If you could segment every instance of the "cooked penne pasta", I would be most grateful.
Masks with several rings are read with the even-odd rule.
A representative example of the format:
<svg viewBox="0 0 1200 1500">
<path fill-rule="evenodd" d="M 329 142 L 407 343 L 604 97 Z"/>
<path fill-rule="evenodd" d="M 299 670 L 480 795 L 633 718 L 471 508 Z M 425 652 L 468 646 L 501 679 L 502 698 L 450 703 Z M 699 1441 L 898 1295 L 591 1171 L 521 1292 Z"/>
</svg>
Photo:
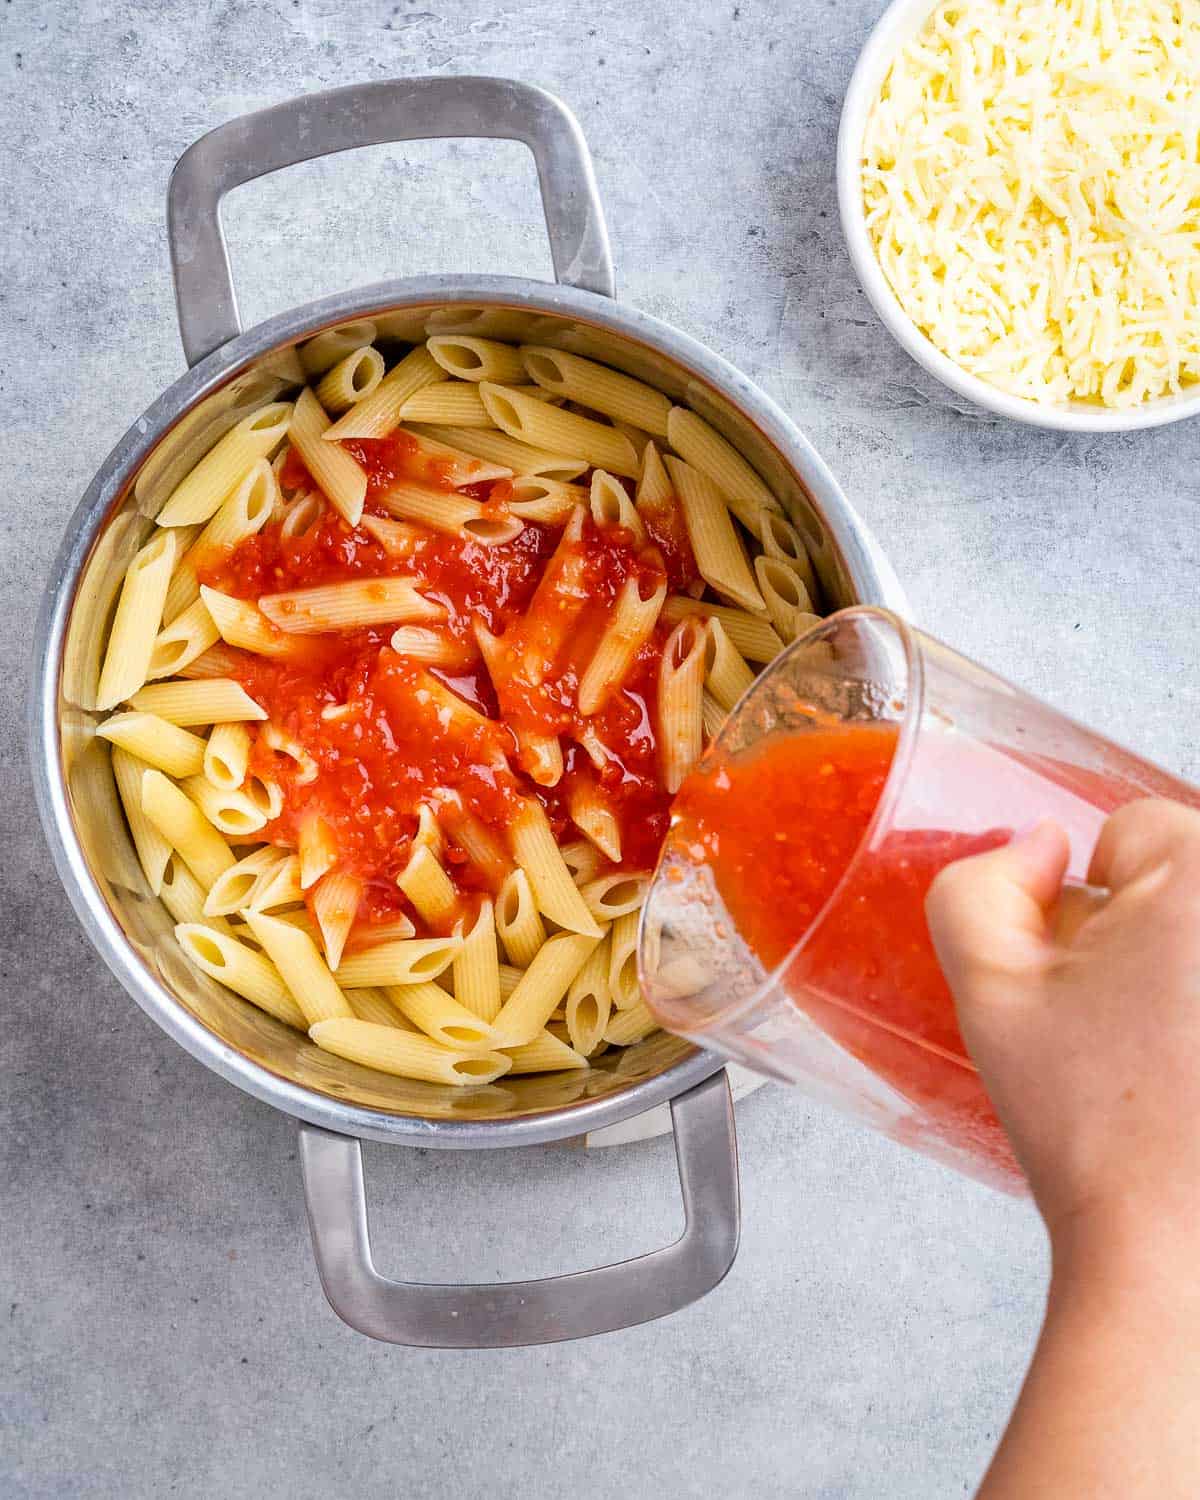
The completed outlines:
<svg viewBox="0 0 1200 1500">
<path fill-rule="evenodd" d="M 526 873 L 539 909 L 549 919 L 568 931 L 598 938 L 601 932 L 585 905 L 562 858 L 544 810 L 539 802 L 531 798 L 525 801 L 509 822 L 509 838 L 516 863 Z"/>
<path fill-rule="evenodd" d="M 436 485 L 454 488 L 511 478 L 513 470 L 508 466 L 477 455 L 461 446 L 456 447 L 433 436 L 428 428 L 406 426 L 401 429 L 407 442 L 416 446 L 411 458 L 417 469 L 426 472 Z"/>
<path fill-rule="evenodd" d="M 418 428 L 411 425 L 408 429 L 489 462 L 504 466 L 514 475 L 539 475 L 566 482 L 578 478 L 589 466 L 588 459 L 577 455 L 570 456 L 530 446 L 501 431 L 423 424 Z"/>
<path fill-rule="evenodd" d="M 177 786 L 159 771 L 151 769 L 143 772 L 141 798 L 143 812 L 163 837 L 180 856 L 206 891 L 221 873 L 236 862 L 226 841 L 193 801 Z"/>
<path fill-rule="evenodd" d="M 304 815 L 300 822 L 297 833 L 297 852 L 299 864 L 299 880 L 302 891 L 307 891 L 313 886 L 336 864 L 338 851 L 335 837 L 327 822 L 317 813 L 310 811 Z"/>
<path fill-rule="evenodd" d="M 653 441 L 650 433 L 634 425 L 617 418 L 611 418 L 612 424 L 616 430 L 620 432 L 629 439 L 633 446 L 640 465 L 647 445 Z"/>
<path fill-rule="evenodd" d="M 517 868 L 505 879 L 498 896 L 495 913 L 496 929 L 506 954 L 513 965 L 522 969 L 527 968 L 546 940 L 546 931 L 534 897 L 532 886 L 525 871 Z"/>
<path fill-rule="evenodd" d="M 469 646 L 446 632 L 415 625 L 406 625 L 398 628 L 391 636 L 391 648 L 399 654 L 423 663 L 451 670 L 469 665 L 478 656 Z"/>
<path fill-rule="evenodd" d="M 127 711 L 113 716 L 98 726 L 96 733 L 140 760 L 176 779 L 197 774 L 203 767 L 206 747 L 204 739 L 152 714 Z"/>
<path fill-rule="evenodd" d="M 251 744 L 250 736 L 243 723 L 214 725 L 204 749 L 203 764 L 204 775 L 212 785 L 227 790 L 241 787 L 246 780 Z"/>
<path fill-rule="evenodd" d="M 616 871 L 598 877 L 580 887 L 580 892 L 589 910 L 598 922 L 609 923 L 619 917 L 637 912 L 644 902 L 650 879 L 649 873 L 630 873 Z"/>
<path fill-rule="evenodd" d="M 494 1029 L 502 1047 L 520 1046 L 534 1039 L 546 1024 L 602 935 L 588 936 L 564 932 L 548 939 L 537 953 L 495 1019 Z"/>
<path fill-rule="evenodd" d="M 633 1005 L 611 1015 L 604 1032 L 604 1040 L 614 1045 L 625 1047 L 641 1041 L 657 1028 L 658 1023 L 644 1001 L 639 1000 Z"/>
<path fill-rule="evenodd" d="M 326 961 L 330 968 L 336 970 L 341 960 L 346 941 L 352 929 L 364 889 L 364 883 L 358 876 L 349 873 L 329 871 L 312 888 L 311 905 L 312 913 L 320 933 Z"/>
<path fill-rule="evenodd" d="M 362 514 L 367 485 L 367 474 L 350 453 L 338 446 L 322 441 L 332 425 L 316 396 L 307 387 L 296 400 L 289 436 L 292 445 L 328 500 L 351 526 L 356 526 Z M 349 417 L 368 403 L 362 402 L 350 409 Z"/>
<path fill-rule="evenodd" d="M 482 545 L 495 546 L 511 542 L 523 529 L 524 522 L 515 516 L 504 517 L 489 513 L 479 501 L 421 484 L 396 481 L 378 496 L 379 500 L 392 516 L 422 524 L 432 530 L 454 536 L 465 535 Z"/>
<path fill-rule="evenodd" d="M 353 987 L 364 985 L 410 985 L 436 978 L 451 965 L 462 943 L 459 937 L 401 940 L 376 945 L 343 957 L 338 972 L 340 983 Z"/>
<path fill-rule="evenodd" d="M 620 826 L 609 800 L 600 786 L 583 775 L 574 777 L 568 791 L 567 803 L 571 818 L 577 829 L 608 859 L 615 863 L 621 860 L 621 837 Z"/>
<path fill-rule="evenodd" d="M 365 530 L 380 544 L 390 557 L 401 558 L 411 558 L 426 539 L 426 532 L 420 527 L 383 517 L 364 514 L 360 522 L 361 529 Z"/>
<path fill-rule="evenodd" d="M 565 1022 L 572 1047 L 585 1058 L 593 1055 L 602 1042 L 612 1007 L 608 976 L 610 938 L 606 935 L 605 939 L 593 950 L 573 980 L 568 991 L 565 1012 Z"/>
<path fill-rule="evenodd" d="M 357 952 L 386 943 L 414 937 L 417 932 L 413 923 L 403 912 L 379 922 L 361 921 L 355 925 L 347 944 L 346 952 Z"/>
<path fill-rule="evenodd" d="M 228 916 L 252 906 L 255 891 L 269 881 L 271 876 L 286 857 L 279 848 L 264 844 L 239 860 L 218 876 L 204 898 L 202 912 L 205 919 L 217 916 Z"/>
<path fill-rule="evenodd" d="M 277 754 L 286 757 L 294 763 L 295 769 L 294 776 L 295 784 L 299 786 L 309 785 L 319 775 L 319 768 L 316 761 L 301 742 L 274 723 L 267 723 L 258 732 L 258 740 Z"/>
<path fill-rule="evenodd" d="M 259 460 L 268 457 L 288 433 L 293 417 L 293 405 L 287 402 L 273 402 L 245 417 L 229 430 L 184 478 L 169 497 L 157 517 L 160 527 L 172 527 L 207 521 L 234 490 L 239 486 Z"/>
<path fill-rule="evenodd" d="M 397 884 L 424 922 L 436 929 L 448 926 L 458 913 L 458 893 L 433 853 L 424 845 L 416 845 L 404 868 L 397 877 Z"/>
<path fill-rule="evenodd" d="M 358 580 L 264 595 L 257 601 L 260 611 L 282 631 L 291 634 L 316 634 L 363 628 L 368 626 L 435 620 L 442 617 L 443 611 L 419 592 L 412 579 L 399 576 Z"/>
<path fill-rule="evenodd" d="M 637 455 L 629 439 L 612 427 L 541 402 L 506 387 L 485 381 L 479 388 L 486 408 L 496 426 L 511 437 L 536 449 L 582 456 L 590 465 L 635 479 L 639 471 Z"/>
<path fill-rule="evenodd" d="M 634 543 L 640 547 L 646 540 L 646 530 L 645 525 L 633 502 L 621 484 L 611 475 L 597 468 L 592 476 L 589 506 L 593 522 L 598 526 L 610 526 L 621 527 L 628 531 Z"/>
<path fill-rule="evenodd" d="M 264 878 L 252 891 L 246 905 L 252 910 L 269 912 L 289 906 L 303 899 L 305 892 L 300 879 L 300 861 L 298 855 L 286 855 L 265 874 Z"/>
<path fill-rule="evenodd" d="M 377 324 L 370 320 L 359 320 L 329 329 L 308 340 L 298 351 L 302 373 L 309 378 L 321 375 L 363 347 L 372 345 L 377 336 Z"/>
<path fill-rule="evenodd" d="M 350 352 L 335 364 L 321 379 L 315 390 L 317 400 L 326 412 L 336 415 L 373 394 L 383 380 L 385 365 L 382 355 L 373 347 L 366 345 Z"/>
<path fill-rule="evenodd" d="M 247 925 L 259 942 L 298 1004 L 309 1026 L 335 1017 L 350 1018 L 353 1013 L 341 989 L 308 933 L 265 913 L 247 909 L 244 914 Z"/>
<path fill-rule="evenodd" d="M 284 632 L 253 603 L 227 595 L 207 586 L 201 586 L 201 600 L 226 644 L 253 654 L 281 659 L 295 658 L 303 648 L 295 636 Z"/>
<path fill-rule="evenodd" d="M 588 1067 L 587 1058 L 547 1030 L 544 1029 L 526 1044 L 504 1049 L 515 1071 L 525 1074 Z"/>
<path fill-rule="evenodd" d="M 267 820 L 266 812 L 242 789 L 223 789 L 216 786 L 201 774 L 187 779 L 181 783 L 181 790 L 194 802 L 214 828 L 229 838 L 244 839 L 263 828 Z"/>
<path fill-rule="evenodd" d="M 511 964 L 500 963 L 500 991 L 502 1001 L 507 999 L 514 990 L 524 971 Z"/>
<path fill-rule="evenodd" d="M 675 500 L 675 493 L 657 446 L 651 441 L 643 451 L 641 457 L 641 467 L 636 488 L 635 500 L 640 511 L 648 508 L 653 511 Z"/>
<path fill-rule="evenodd" d="M 659 437 L 665 437 L 671 405 L 669 398 L 646 384 L 597 362 L 547 346 L 524 345 L 521 350 L 525 369 L 533 380 L 555 394 Z"/>
<path fill-rule="evenodd" d="M 176 622 L 199 598 L 198 567 L 220 559 L 241 542 L 261 529 L 271 517 L 280 498 L 278 482 L 272 465 L 260 458 L 251 467 L 244 478 L 201 530 L 178 560 L 169 585 L 163 615 L 165 622 Z"/>
<path fill-rule="evenodd" d="M 475 1050 L 489 1050 L 497 1045 L 498 1039 L 493 1025 L 465 1007 L 438 984 L 428 980 L 406 985 L 385 986 L 384 993 L 397 1010 L 427 1035 L 445 1047 Z"/>
<path fill-rule="evenodd" d="M 165 871 L 172 854 L 172 844 L 153 820 L 148 817 L 142 806 L 142 778 L 150 768 L 147 763 L 115 743 L 112 753 L 112 770 L 117 789 L 126 817 L 137 857 L 152 893 L 158 895 L 162 891 Z"/>
<path fill-rule="evenodd" d="M 385 437 L 398 425 L 401 409 L 416 392 L 429 385 L 446 379 L 446 373 L 422 345 L 407 354 L 387 375 L 372 394 L 354 405 L 332 425 L 323 431 L 322 437 L 326 442 Z"/>
<path fill-rule="evenodd" d="M 525 521 L 534 521 L 549 526 L 558 526 L 566 523 L 576 508 L 590 505 L 590 491 L 581 486 L 568 484 L 542 476 L 524 475 L 511 480 L 505 504 L 507 510 Z"/>
<path fill-rule="evenodd" d="M 675 627 L 665 645 L 659 670 L 658 703 L 662 773 L 666 789 L 674 794 L 698 759 L 703 747 L 702 701 L 708 628 L 696 619 L 686 619 Z"/>
<path fill-rule="evenodd" d="M 806 546 L 798 530 L 783 517 L 765 510 L 760 517 L 759 535 L 765 554 L 770 557 L 777 557 L 795 569 L 802 580 L 811 598 L 815 598 L 818 590 L 815 572 Z"/>
<path fill-rule="evenodd" d="M 553 786 L 561 779 L 564 762 L 558 735 L 533 731 L 518 723 L 509 726 L 516 742 L 518 761 L 522 768 L 538 785 Z M 494 635 L 480 622 L 475 623 L 475 639 L 498 695 L 502 692 L 512 674 L 505 643 Z"/>
<path fill-rule="evenodd" d="M 310 1037 L 322 1049 L 362 1065 L 405 1077 L 458 1086 L 487 1084 L 509 1071 L 512 1065 L 510 1058 L 498 1052 L 466 1052 L 449 1050 L 422 1034 L 352 1018 L 321 1021 L 310 1028 Z"/>
<path fill-rule="evenodd" d="M 246 692 L 240 683 L 223 677 L 198 680 L 155 683 L 142 688 L 129 700 L 133 709 L 158 716 L 177 726 L 188 727 L 225 722 L 263 720 L 267 714 Z"/>
<path fill-rule="evenodd" d="M 509 344 L 470 335 L 456 334 L 442 334 L 429 337 L 427 344 L 429 352 L 447 374 L 458 379 L 477 383 L 486 381 L 510 386 L 525 379 L 525 366 L 520 352 Z"/>
<path fill-rule="evenodd" d="M 597 877 L 600 873 L 605 857 L 593 842 L 585 838 L 560 845 L 560 850 L 577 886 L 581 887 Z"/>
<path fill-rule="evenodd" d="M 768 663 L 782 650 L 784 644 L 768 620 L 744 610 L 710 603 L 706 600 L 693 599 L 680 595 L 669 595 L 663 607 L 662 618 L 665 623 L 676 624 L 688 617 L 699 617 L 719 620 L 732 644 L 751 662 Z"/>
<path fill-rule="evenodd" d="M 306 1017 L 277 970 L 267 958 L 230 935 L 204 923 L 180 923 L 175 929 L 176 939 L 187 957 L 206 974 L 276 1018 L 299 1029 L 306 1029 Z"/>
<path fill-rule="evenodd" d="M 383 990 L 376 986 L 343 991 L 357 1019 L 397 1028 L 404 1031 L 415 1032 L 419 1029 L 397 1010 L 387 998 Z"/>
<path fill-rule="evenodd" d="M 177 853 L 172 852 L 163 873 L 161 888 L 158 893 L 165 907 L 176 923 L 199 923 L 219 932 L 234 935 L 231 925 L 220 915 L 210 916 L 205 913 L 206 891 L 195 878 Z"/>
<path fill-rule="evenodd" d="M 741 542 L 735 530 L 722 493 L 705 474 L 668 454 L 665 463 L 680 501 L 697 567 L 704 580 L 716 591 L 743 608 L 760 612 L 764 609 L 764 603 L 756 585 Z"/>
<path fill-rule="evenodd" d="M 707 476 L 726 498 L 726 503 L 750 530 L 757 535 L 757 518 L 763 510 L 779 512 L 783 508 L 769 487 L 733 446 L 692 410 L 675 405 L 669 412 L 667 438 L 670 446 L 683 462 Z"/>
<path fill-rule="evenodd" d="M 146 682 L 176 553 L 176 538 L 171 531 L 160 531 L 137 554 L 127 569 L 111 627 L 96 697 L 96 707 L 104 711 L 131 697 Z"/>
<path fill-rule="evenodd" d="M 441 800 L 439 818 L 445 825 L 449 835 L 492 892 L 498 892 L 513 869 L 512 857 L 499 836 L 464 806 L 458 796 L 447 796 Z"/>
<path fill-rule="evenodd" d="M 401 423 L 424 423 L 453 427 L 489 428 L 493 426 L 475 384 L 457 380 L 449 380 L 430 385 L 417 392 L 405 403 L 399 414 Z"/>
<path fill-rule="evenodd" d="M 707 690 L 702 697 L 701 713 L 702 723 L 705 740 L 710 740 L 718 735 L 723 727 L 727 717 L 727 712 Z"/>
<path fill-rule="evenodd" d="M 495 1020 L 502 1004 L 499 957 L 493 903 L 486 899 L 481 902 L 475 917 L 463 934 L 462 946 L 455 956 L 452 969 L 454 992 L 456 1000 L 474 1015 L 489 1023 Z"/>
<path fill-rule="evenodd" d="M 666 597 L 666 580 L 664 576 L 648 593 L 642 575 L 633 574 L 623 584 L 603 634 L 580 678 L 577 702 L 580 713 L 590 715 L 599 711 L 612 693 L 621 686 L 638 650 L 652 635 Z"/>
<path fill-rule="evenodd" d="M 641 1003 L 641 991 L 637 970 L 637 941 L 639 913 L 635 911 L 615 919 L 610 929 L 608 985 L 613 1005 L 619 1010 L 627 1010 Z"/>
<path fill-rule="evenodd" d="M 220 640 L 218 634 L 214 644 L 210 646 L 198 657 L 180 669 L 179 676 L 188 680 L 227 678 L 244 667 L 247 661 L 246 657 Z M 203 611 L 203 602 L 197 599 L 197 604 Z"/>
<path fill-rule="evenodd" d="M 220 633 L 211 614 L 200 597 L 198 584 L 195 600 L 158 633 L 154 641 L 147 670 L 147 680 L 152 681 L 177 674 L 194 662 L 220 640 Z"/>
<path fill-rule="evenodd" d="M 726 714 L 754 682 L 754 673 L 731 641 L 720 618 L 714 617 L 708 621 L 705 660 L 705 687 Z"/>
<path fill-rule="evenodd" d="M 783 640 L 789 642 L 820 621 L 812 609 L 812 602 L 800 574 L 781 559 L 760 555 L 755 561 L 755 575 L 772 624 Z"/>
</svg>

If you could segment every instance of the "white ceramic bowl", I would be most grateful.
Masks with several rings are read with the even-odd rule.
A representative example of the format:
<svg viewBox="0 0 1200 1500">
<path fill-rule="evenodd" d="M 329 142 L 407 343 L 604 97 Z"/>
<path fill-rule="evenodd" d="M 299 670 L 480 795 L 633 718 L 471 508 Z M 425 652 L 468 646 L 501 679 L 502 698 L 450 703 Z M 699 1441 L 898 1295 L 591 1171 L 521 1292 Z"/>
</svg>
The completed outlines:
<svg viewBox="0 0 1200 1500">
<path fill-rule="evenodd" d="M 865 221 L 861 185 L 861 148 L 868 116 L 893 58 L 921 29 L 934 7 L 934 0 L 893 0 L 875 27 L 861 53 L 846 94 L 841 115 L 837 155 L 838 207 L 850 257 L 866 294 L 893 337 L 920 364 L 952 390 L 978 406 L 1014 420 L 1049 429 L 1086 432 L 1116 432 L 1160 426 L 1200 413 L 1200 394 L 1164 398 L 1127 409 L 1114 410 L 1083 403 L 1044 404 L 1007 394 L 964 369 L 936 348 L 903 309 L 880 266 Z"/>
</svg>

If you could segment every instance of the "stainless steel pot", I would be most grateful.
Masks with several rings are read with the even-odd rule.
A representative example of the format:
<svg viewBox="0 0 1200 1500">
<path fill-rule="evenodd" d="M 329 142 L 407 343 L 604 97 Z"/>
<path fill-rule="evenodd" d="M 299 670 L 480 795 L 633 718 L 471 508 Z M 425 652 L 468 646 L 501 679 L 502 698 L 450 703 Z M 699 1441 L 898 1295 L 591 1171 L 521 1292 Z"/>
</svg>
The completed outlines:
<svg viewBox="0 0 1200 1500">
<path fill-rule="evenodd" d="M 329 325 L 378 316 L 392 332 L 488 328 L 596 356 L 691 404 L 717 426 L 766 477 L 809 539 L 830 606 L 866 601 L 904 607 L 895 576 L 817 454 L 779 408 L 736 369 L 674 328 L 616 302 L 607 234 L 586 145 L 574 118 L 557 99 L 527 84 L 488 78 L 426 78 L 359 85 L 318 94 L 236 120 L 207 134 L 181 157 L 170 182 L 168 226 L 182 339 L 191 369 L 156 401 L 119 441 L 83 497 L 54 566 L 37 632 L 32 734 L 33 768 L 41 816 L 64 887 L 100 955 L 143 1009 L 188 1051 L 227 1080 L 299 1119 L 301 1160 L 316 1261 L 329 1302 L 348 1324 L 374 1337 L 411 1345 L 469 1347 L 521 1345 L 583 1336 L 643 1322 L 682 1307 L 717 1285 L 734 1260 L 740 1231 L 733 1113 L 720 1061 L 677 1039 L 658 1036 L 580 1075 L 528 1079 L 465 1091 L 385 1077 L 328 1055 L 183 964 L 171 934 L 172 921 L 143 879 L 117 806 L 106 749 L 94 736 L 94 688 L 104 626 L 128 560 L 146 536 L 163 492 L 239 416 L 284 388 L 295 345 Z M 299 161 L 371 144 L 440 136 L 521 139 L 535 154 L 557 285 L 517 278 L 434 275 L 387 282 L 321 299 L 242 332 L 219 217 L 221 197 L 234 186 Z M 555 1141 L 626 1119 L 666 1100 L 670 1100 L 687 1226 L 677 1243 L 633 1260 L 560 1278 L 492 1286 L 411 1285 L 383 1278 L 372 1265 L 359 1138 L 450 1149 L 503 1147 Z"/>
</svg>

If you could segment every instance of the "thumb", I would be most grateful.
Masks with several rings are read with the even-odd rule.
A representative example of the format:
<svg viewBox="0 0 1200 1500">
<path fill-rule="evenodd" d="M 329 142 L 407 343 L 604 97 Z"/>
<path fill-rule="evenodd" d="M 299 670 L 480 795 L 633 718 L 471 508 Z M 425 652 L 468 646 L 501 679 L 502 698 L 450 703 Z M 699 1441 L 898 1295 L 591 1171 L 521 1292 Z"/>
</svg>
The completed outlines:
<svg viewBox="0 0 1200 1500">
<path fill-rule="evenodd" d="M 1048 920 L 1050 911 L 1060 891 L 1069 860 L 1069 842 L 1063 829 L 1048 819 L 1000 848 L 956 862 L 939 872 L 926 898 L 926 913 L 936 952 L 949 984 L 959 1000 L 984 976 L 1027 973 L 1044 961 L 1050 939 Z"/>
</svg>

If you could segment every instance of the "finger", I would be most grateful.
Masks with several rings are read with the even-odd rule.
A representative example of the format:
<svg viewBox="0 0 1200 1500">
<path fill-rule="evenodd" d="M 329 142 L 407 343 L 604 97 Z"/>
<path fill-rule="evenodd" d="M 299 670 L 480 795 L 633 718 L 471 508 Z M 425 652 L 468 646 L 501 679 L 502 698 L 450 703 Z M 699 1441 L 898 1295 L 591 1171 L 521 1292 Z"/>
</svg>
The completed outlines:
<svg viewBox="0 0 1200 1500">
<path fill-rule="evenodd" d="M 1050 941 L 1049 912 L 1060 893 L 1069 858 L 1069 843 L 1066 834 L 1056 823 L 1045 821 L 1003 847 L 948 865 L 936 878 L 926 898 L 926 913 L 937 954 L 952 988 L 957 990 L 979 972 L 1019 972 L 1044 958 Z"/>
<path fill-rule="evenodd" d="M 1200 867 L 1200 812 L 1171 801 L 1142 799 L 1125 805 L 1107 819 L 1092 855 L 1088 876 L 1089 883 L 1118 891 L 1168 864 L 1179 863 Z"/>
</svg>

